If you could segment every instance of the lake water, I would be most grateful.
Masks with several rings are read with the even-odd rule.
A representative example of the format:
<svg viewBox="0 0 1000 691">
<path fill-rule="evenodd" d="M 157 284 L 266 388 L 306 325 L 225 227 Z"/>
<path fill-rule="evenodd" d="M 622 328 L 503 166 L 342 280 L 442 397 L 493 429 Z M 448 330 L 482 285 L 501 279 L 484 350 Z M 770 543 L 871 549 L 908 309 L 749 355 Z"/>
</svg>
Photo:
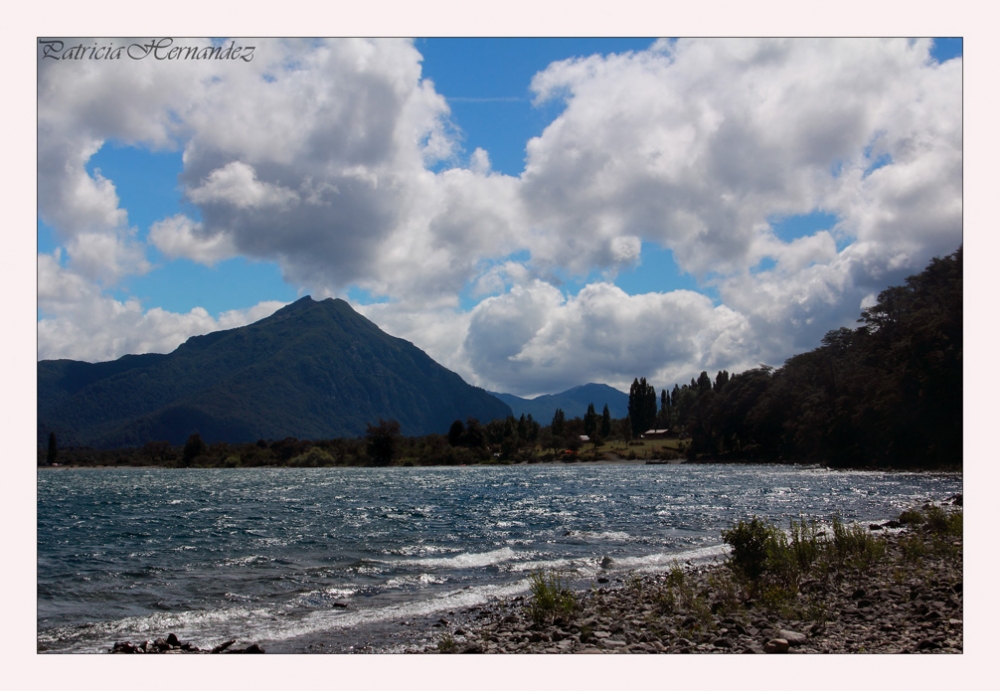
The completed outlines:
<svg viewBox="0 0 1000 691">
<path fill-rule="evenodd" d="M 940 500 L 962 491 L 962 475 L 834 471 L 787 466 L 679 465 L 620 465 L 436 468 L 223 469 L 179 470 L 134 468 L 43 470 L 38 472 L 38 647 L 51 652 L 100 652 L 119 640 L 140 641 L 172 632 L 205 648 L 231 638 L 261 643 L 269 651 L 295 651 L 300 642 L 331 636 L 349 642 L 353 631 L 447 612 L 528 591 L 527 576 L 538 569 L 558 569 L 581 585 L 632 570 L 665 570 L 676 560 L 712 560 L 725 554 L 719 531 L 755 513 L 787 525 L 790 517 L 868 521 L 890 518 L 920 500 Z M 612 557 L 610 568 L 601 568 L 603 557 Z"/>
</svg>

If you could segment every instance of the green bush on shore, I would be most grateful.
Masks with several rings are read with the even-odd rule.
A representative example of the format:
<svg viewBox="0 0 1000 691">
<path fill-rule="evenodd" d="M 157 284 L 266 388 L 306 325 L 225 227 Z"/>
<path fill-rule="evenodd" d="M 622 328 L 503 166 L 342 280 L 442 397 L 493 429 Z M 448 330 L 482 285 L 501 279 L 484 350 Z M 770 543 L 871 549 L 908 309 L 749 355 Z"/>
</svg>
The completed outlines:
<svg viewBox="0 0 1000 691">
<path fill-rule="evenodd" d="M 553 621 L 557 618 L 567 618 L 573 615 L 577 607 L 576 597 L 565 582 L 556 573 L 534 572 L 529 578 L 530 590 L 532 597 L 528 610 L 529 616 L 536 625 L 544 625 Z"/>
<path fill-rule="evenodd" d="M 807 577 L 812 584 L 836 582 L 852 576 L 859 582 L 887 557 L 887 543 L 861 524 L 847 525 L 838 515 L 832 518 L 832 535 L 820 531 L 816 522 L 792 521 L 788 534 L 769 522 L 755 516 L 748 521 L 740 520 L 730 529 L 722 531 L 723 541 L 732 548 L 726 563 L 734 579 L 743 589 L 746 600 L 756 600 L 769 609 L 780 610 L 801 604 L 799 586 Z M 954 538 L 962 535 L 962 511 L 949 512 L 935 505 L 903 512 L 899 521 L 912 527 L 911 532 L 900 538 L 901 562 L 908 564 L 918 563 L 925 554 L 957 554 L 958 550 Z"/>
</svg>

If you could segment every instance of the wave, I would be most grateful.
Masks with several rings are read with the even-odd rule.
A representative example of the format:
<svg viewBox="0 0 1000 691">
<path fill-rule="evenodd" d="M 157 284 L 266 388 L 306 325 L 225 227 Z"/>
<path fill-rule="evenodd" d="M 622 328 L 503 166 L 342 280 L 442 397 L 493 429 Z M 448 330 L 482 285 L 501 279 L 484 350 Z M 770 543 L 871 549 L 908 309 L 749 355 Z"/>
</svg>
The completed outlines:
<svg viewBox="0 0 1000 691">
<path fill-rule="evenodd" d="M 480 553 L 462 553 L 452 557 L 428 558 L 409 560 L 402 562 L 408 565 L 415 565 L 433 569 L 447 569 L 480 568 L 494 565 L 513 560 L 518 558 L 518 554 L 507 546 L 490 552 Z"/>
</svg>

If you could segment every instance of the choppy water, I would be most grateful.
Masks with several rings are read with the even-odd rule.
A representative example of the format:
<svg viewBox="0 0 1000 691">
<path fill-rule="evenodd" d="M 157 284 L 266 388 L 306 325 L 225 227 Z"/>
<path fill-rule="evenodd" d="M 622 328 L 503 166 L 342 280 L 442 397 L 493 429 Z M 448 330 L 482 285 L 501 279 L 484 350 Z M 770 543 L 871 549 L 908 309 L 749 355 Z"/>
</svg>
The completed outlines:
<svg viewBox="0 0 1000 691">
<path fill-rule="evenodd" d="M 38 649 L 62 652 L 98 652 L 117 640 L 139 640 L 172 632 L 206 647 L 234 637 L 294 649 L 294 641 L 379 622 L 390 622 L 482 603 L 493 596 L 524 593 L 532 570 L 556 568 L 585 583 L 604 573 L 599 561 L 612 556 L 611 570 L 665 570 L 676 559 L 707 559 L 723 554 L 720 531 L 752 513 L 783 522 L 797 516 L 867 521 L 889 517 L 918 500 L 943 498 L 963 490 L 961 475 L 849 472 L 779 466 L 642 465 L 443 468 L 192 470 L 140 469 L 73 469 L 38 472 Z"/>
</svg>

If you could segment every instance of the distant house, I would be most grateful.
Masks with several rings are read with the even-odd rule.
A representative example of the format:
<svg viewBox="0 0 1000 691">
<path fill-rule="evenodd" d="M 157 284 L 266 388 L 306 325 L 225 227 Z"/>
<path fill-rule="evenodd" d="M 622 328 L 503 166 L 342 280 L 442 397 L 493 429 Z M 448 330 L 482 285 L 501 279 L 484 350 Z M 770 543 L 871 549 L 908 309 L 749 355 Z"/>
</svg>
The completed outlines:
<svg viewBox="0 0 1000 691">
<path fill-rule="evenodd" d="M 651 429 L 640 435 L 644 439 L 660 439 L 667 438 L 670 429 Z"/>
<path fill-rule="evenodd" d="M 587 435 L 579 435 L 579 440 L 586 443 L 591 441 L 589 436 Z"/>
</svg>

